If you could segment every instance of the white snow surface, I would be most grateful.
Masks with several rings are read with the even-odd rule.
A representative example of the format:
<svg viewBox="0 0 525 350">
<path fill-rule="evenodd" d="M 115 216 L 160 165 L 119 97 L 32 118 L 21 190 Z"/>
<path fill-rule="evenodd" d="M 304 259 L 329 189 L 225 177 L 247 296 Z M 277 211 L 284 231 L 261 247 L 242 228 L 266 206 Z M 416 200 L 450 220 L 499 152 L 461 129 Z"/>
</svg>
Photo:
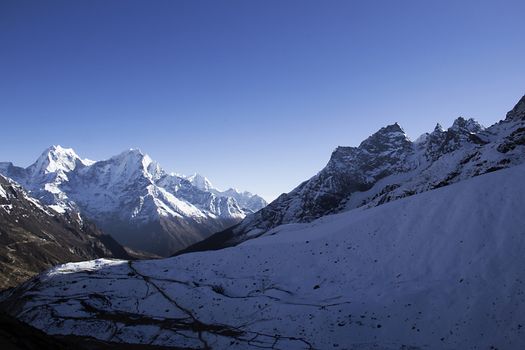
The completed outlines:
<svg viewBox="0 0 525 350">
<path fill-rule="evenodd" d="M 187 177 L 188 180 L 195 186 L 200 189 L 205 191 L 209 191 L 210 189 L 214 189 L 214 187 L 210 181 L 210 180 L 203 176 L 197 173 L 194 173 L 194 174 Z"/>
<path fill-rule="evenodd" d="M 79 163 L 82 165 L 86 165 L 82 159 L 77 155 L 73 149 L 69 148 L 64 148 L 59 145 L 54 145 L 47 149 L 37 160 L 33 165 L 33 174 L 42 174 L 63 172 L 62 173 L 71 171 L 75 169 Z"/>
<path fill-rule="evenodd" d="M 185 347 L 199 349 L 208 346 L 214 349 L 256 349 L 261 347 L 283 349 L 525 349 L 525 204 L 524 165 L 518 165 L 371 208 L 359 208 L 306 223 L 281 225 L 259 237 L 232 248 L 184 255 L 167 259 L 135 262 L 100 260 L 59 266 L 15 290 L 11 302 L 19 318 L 48 333 L 87 335 L 111 341 Z"/>
<path fill-rule="evenodd" d="M 0 197 L 5 198 L 3 199 L 8 199 L 7 194 L 7 193 L 4 188 L 0 185 Z"/>
</svg>

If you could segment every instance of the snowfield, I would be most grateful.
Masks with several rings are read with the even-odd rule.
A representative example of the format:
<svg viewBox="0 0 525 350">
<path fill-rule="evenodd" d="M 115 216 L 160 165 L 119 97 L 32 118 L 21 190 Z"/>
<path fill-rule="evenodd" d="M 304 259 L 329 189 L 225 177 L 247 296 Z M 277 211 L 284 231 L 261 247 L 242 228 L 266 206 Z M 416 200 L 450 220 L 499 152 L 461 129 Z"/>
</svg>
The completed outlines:
<svg viewBox="0 0 525 350">
<path fill-rule="evenodd" d="M 217 251 L 187 254 L 168 259 L 134 262 L 118 260 L 99 260 L 61 265 L 23 285 L 3 297 L 11 315 L 51 334 L 75 334 L 109 341 L 163 345 L 194 349 L 462 349 L 525 349 L 525 206 L 524 165 L 519 165 L 371 208 L 359 208 L 306 223 L 282 225 L 238 246 Z"/>
</svg>

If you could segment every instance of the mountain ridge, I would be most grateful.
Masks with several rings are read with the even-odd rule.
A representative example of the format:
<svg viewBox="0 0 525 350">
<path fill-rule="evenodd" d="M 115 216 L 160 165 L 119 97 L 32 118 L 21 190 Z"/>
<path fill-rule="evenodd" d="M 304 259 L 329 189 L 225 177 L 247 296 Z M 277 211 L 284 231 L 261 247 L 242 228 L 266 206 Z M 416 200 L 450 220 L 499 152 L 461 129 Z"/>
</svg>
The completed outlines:
<svg viewBox="0 0 525 350">
<path fill-rule="evenodd" d="M 289 193 L 283 194 L 260 211 L 248 217 L 237 225 L 193 245 L 179 253 L 228 247 L 256 237 L 272 228 L 282 224 L 308 222 L 323 216 L 363 206 L 376 206 L 393 200 L 447 185 L 470 177 L 522 163 L 525 159 L 523 148 L 525 144 L 525 95 L 519 101 L 504 119 L 486 128 L 471 118 L 458 117 L 446 131 L 438 123 L 431 133 L 424 134 L 415 141 L 410 141 L 398 122 L 382 128 L 355 147 L 341 145 L 333 151 L 326 166 L 310 179 L 303 182 Z"/>
<path fill-rule="evenodd" d="M 63 213 L 74 211 L 79 211 L 123 244 L 135 249 L 144 250 L 160 255 L 169 255 L 216 232 L 235 224 L 249 214 L 261 209 L 266 203 L 262 198 L 249 192 L 239 193 L 222 192 L 212 187 L 210 182 L 208 188 L 198 186 L 192 183 L 192 178 L 164 172 L 160 165 L 139 149 L 129 149 L 106 160 L 97 161 L 83 160 L 72 149 L 59 146 L 51 146 L 43 152 L 36 162 L 26 168 L 22 168 L 6 162 L 0 164 L 0 173 L 12 178 L 29 190 L 31 194 L 56 211 Z"/>
<path fill-rule="evenodd" d="M 49 208 L 30 196 L 19 184 L 0 174 L 0 289 L 13 287 L 46 269 L 60 263 L 105 257 L 110 258 L 133 259 L 127 251 L 108 235 L 103 233 L 93 224 L 85 220 L 77 212 L 59 213 Z"/>
</svg>

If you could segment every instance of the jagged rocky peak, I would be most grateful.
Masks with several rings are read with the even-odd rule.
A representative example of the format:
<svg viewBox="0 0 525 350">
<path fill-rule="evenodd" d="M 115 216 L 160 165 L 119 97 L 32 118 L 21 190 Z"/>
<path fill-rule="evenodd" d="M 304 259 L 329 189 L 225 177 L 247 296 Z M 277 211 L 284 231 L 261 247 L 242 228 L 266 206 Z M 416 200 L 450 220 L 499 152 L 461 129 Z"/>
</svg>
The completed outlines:
<svg viewBox="0 0 525 350">
<path fill-rule="evenodd" d="M 506 120 L 508 121 L 521 120 L 525 120 L 525 94 L 518 102 L 511 111 L 508 112 L 506 116 Z"/>
<path fill-rule="evenodd" d="M 350 162 L 356 157 L 360 150 L 356 147 L 346 146 L 338 146 L 332 153 L 329 161 L 327 165 L 327 169 L 346 169 L 346 165 Z"/>
<path fill-rule="evenodd" d="M 444 130 L 441 124 L 439 123 L 437 123 L 433 131 L 433 133 L 443 133 L 444 131 Z"/>
<path fill-rule="evenodd" d="M 434 129 L 428 136 L 426 139 L 427 155 L 428 158 L 435 158 L 435 155 L 430 156 L 431 152 L 432 154 L 436 152 L 439 147 L 441 146 L 444 141 L 446 137 L 446 132 L 441 125 L 442 124 L 437 123 Z"/>
<path fill-rule="evenodd" d="M 416 147 L 420 149 L 427 147 L 429 145 L 435 144 L 437 142 L 441 142 L 441 141 L 444 137 L 445 133 L 446 133 L 440 123 L 437 123 L 433 131 L 429 133 L 427 132 L 426 132 L 421 135 L 413 142 Z"/>
<path fill-rule="evenodd" d="M 469 143 L 482 144 L 484 141 L 476 135 L 484 130 L 486 128 L 472 118 L 467 119 L 459 116 L 453 123 L 453 125 L 445 131 L 439 123 L 435 127 L 433 132 L 429 134 L 426 140 L 426 150 L 425 155 L 428 160 L 435 161 L 444 154 L 452 152 L 458 149 L 464 144 Z"/>
<path fill-rule="evenodd" d="M 466 119 L 462 117 L 458 117 L 454 122 L 450 129 L 448 130 L 464 133 L 470 133 L 475 134 L 480 132 L 484 130 L 485 129 L 482 125 L 472 118 Z"/>
<path fill-rule="evenodd" d="M 397 122 L 395 123 L 384 127 L 369 137 L 360 144 L 358 148 L 362 150 L 365 150 L 371 153 L 380 153 L 386 151 L 391 151 L 410 148 L 411 143 L 404 131 Z"/>
<path fill-rule="evenodd" d="M 383 127 L 363 141 L 358 147 L 340 146 L 335 149 L 332 154 L 328 165 L 328 169 L 336 169 L 343 170 L 350 166 L 358 166 L 357 160 L 361 163 L 371 163 L 383 162 L 386 164 L 390 164 L 402 158 L 413 150 L 412 143 L 407 136 L 405 132 L 397 122 Z M 387 160 L 384 158 L 390 158 Z"/>
</svg>

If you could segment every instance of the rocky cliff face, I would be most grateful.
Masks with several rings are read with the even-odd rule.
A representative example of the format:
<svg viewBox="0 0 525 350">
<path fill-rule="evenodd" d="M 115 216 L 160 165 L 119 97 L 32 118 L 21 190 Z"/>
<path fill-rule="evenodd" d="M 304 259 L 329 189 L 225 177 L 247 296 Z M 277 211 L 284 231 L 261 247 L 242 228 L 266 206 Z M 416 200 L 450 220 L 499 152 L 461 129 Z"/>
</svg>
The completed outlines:
<svg viewBox="0 0 525 350">
<path fill-rule="evenodd" d="M 333 153 L 326 167 L 311 179 L 303 183 L 291 192 L 280 197 L 264 210 L 250 217 L 246 222 L 260 221 L 265 223 L 266 227 L 272 227 L 283 223 L 311 221 L 311 220 L 335 211 L 350 194 L 357 191 L 363 191 L 371 187 L 374 182 L 397 171 L 407 168 L 406 159 L 412 152 L 411 144 L 398 124 L 394 124 L 383 128 L 356 147 L 338 147 Z"/>
</svg>

